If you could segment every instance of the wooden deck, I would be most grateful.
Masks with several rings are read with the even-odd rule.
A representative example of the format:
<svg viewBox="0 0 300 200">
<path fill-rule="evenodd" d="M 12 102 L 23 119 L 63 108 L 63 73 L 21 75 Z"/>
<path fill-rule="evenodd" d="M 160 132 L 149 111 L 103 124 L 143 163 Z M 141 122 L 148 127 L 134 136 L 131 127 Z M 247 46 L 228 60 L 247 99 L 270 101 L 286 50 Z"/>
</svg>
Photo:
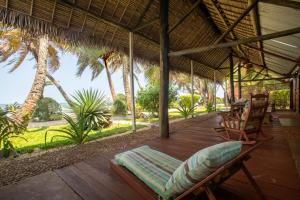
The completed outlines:
<svg viewBox="0 0 300 200">
<path fill-rule="evenodd" d="M 246 162 L 248 168 L 264 192 L 268 199 L 300 199 L 300 181 L 296 166 L 300 157 L 299 152 L 300 143 L 293 143 L 293 141 L 300 141 L 300 116 L 290 113 L 277 114 L 280 117 L 278 123 L 264 127 L 265 132 L 274 136 L 273 140 L 262 145 L 251 154 L 252 158 Z M 53 183 L 44 182 L 44 187 L 49 187 L 53 189 L 49 191 L 55 191 L 55 195 L 45 191 L 36 189 L 32 193 L 28 188 L 23 194 L 22 199 L 33 199 L 31 195 L 39 195 L 35 198 L 48 196 L 40 199 L 69 199 L 71 190 L 78 199 L 90 200 L 94 199 L 123 200 L 143 199 L 140 195 L 131 188 L 117 175 L 110 168 L 109 161 L 116 152 L 112 152 L 54 171 L 55 176 L 58 176 L 64 183 L 63 190 L 54 190 L 53 187 L 59 187 Z M 200 149 L 222 141 L 222 139 L 213 134 L 211 128 L 217 126 L 219 118 L 214 115 L 210 115 L 179 122 L 172 124 L 171 129 L 172 133 L 170 139 L 164 139 L 156 138 L 145 143 L 153 148 L 168 154 L 182 160 L 184 160 Z M 257 195 L 243 173 L 239 172 L 223 184 L 221 189 L 217 191 L 217 199 L 258 199 Z M 16 193 L 20 192 L 18 186 L 7 186 L 5 190 L 0 190 L 0 199 L 16 199 Z M 68 192 L 63 192 L 66 191 L 65 185 L 69 188 Z M 278 124 L 281 120 L 282 125 Z"/>
</svg>

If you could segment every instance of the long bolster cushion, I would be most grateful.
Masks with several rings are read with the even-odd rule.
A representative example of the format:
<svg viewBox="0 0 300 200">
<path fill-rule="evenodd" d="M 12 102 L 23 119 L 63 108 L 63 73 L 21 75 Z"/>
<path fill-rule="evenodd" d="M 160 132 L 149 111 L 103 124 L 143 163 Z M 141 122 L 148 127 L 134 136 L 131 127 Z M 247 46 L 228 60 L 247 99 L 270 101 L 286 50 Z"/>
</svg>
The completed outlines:
<svg viewBox="0 0 300 200">
<path fill-rule="evenodd" d="M 197 152 L 187 160 L 182 163 L 175 171 L 166 184 L 166 191 L 165 193 L 169 196 L 175 196 L 185 191 L 190 188 L 213 172 L 219 167 L 235 157 L 241 152 L 242 145 L 240 141 L 229 141 L 231 142 L 226 142 L 211 146 Z"/>
<path fill-rule="evenodd" d="M 158 194 L 165 199 L 169 199 L 170 198 L 165 191 L 165 186 L 167 182 L 170 178 L 174 171 L 181 165 L 182 161 L 176 159 L 170 156 L 158 151 L 152 149 L 148 146 L 141 146 L 143 147 L 136 148 L 116 155 L 115 160 L 118 164 L 124 166 L 153 190 Z"/>
</svg>

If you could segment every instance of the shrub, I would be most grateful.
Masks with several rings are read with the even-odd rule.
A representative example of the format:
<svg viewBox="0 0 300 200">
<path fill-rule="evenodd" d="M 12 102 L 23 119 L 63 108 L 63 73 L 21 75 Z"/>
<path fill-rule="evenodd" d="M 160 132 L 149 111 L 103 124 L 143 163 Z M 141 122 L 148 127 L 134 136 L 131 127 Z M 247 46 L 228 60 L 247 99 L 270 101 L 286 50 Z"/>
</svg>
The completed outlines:
<svg viewBox="0 0 300 200">
<path fill-rule="evenodd" d="M 206 105 L 206 110 L 208 113 L 213 112 L 214 112 L 214 106 L 213 102 L 208 102 Z"/>
<path fill-rule="evenodd" d="M 116 99 L 113 104 L 113 114 L 115 114 L 126 115 L 127 113 L 127 107 L 126 103 L 122 100 L 120 99 Z"/>
<path fill-rule="evenodd" d="M 83 116 L 81 115 L 88 116 L 88 120 L 86 122 L 86 127 L 93 127 L 93 130 L 96 130 L 101 129 L 107 127 L 111 124 L 111 116 L 110 112 L 108 108 L 108 103 L 106 98 L 104 94 L 100 92 L 96 91 L 98 90 L 88 89 L 90 90 L 76 91 L 75 95 L 73 95 L 72 105 L 72 109 L 77 117 L 78 121 L 79 120 L 81 119 L 78 119 Z"/>
<path fill-rule="evenodd" d="M 49 121 L 58 120 L 62 119 L 62 110 L 61 105 L 54 100 L 54 99 L 47 97 L 46 97 L 39 100 L 35 111 L 33 115 L 33 119 L 37 119 L 39 121 Z"/>
<path fill-rule="evenodd" d="M 25 128 L 23 125 L 11 119 L 9 116 L 11 113 L 6 110 L 4 110 L 0 109 L 0 154 L 0 158 L 4 157 L 5 158 L 9 157 L 12 151 L 16 157 L 15 149 L 11 141 L 11 137 L 12 138 L 18 137 L 23 139 L 26 140 L 26 139 L 18 135 L 22 133 Z"/>
<path fill-rule="evenodd" d="M 194 95 L 194 97 L 193 106 L 191 100 L 192 100 L 192 96 L 190 95 L 181 95 L 179 98 L 178 102 L 178 106 L 177 109 L 180 113 L 185 119 L 194 112 L 196 105 L 200 98 L 200 96 L 198 95 Z"/>
<path fill-rule="evenodd" d="M 76 120 L 69 116 L 70 115 L 63 114 L 63 118 L 68 122 L 69 126 L 62 129 L 51 129 L 45 132 L 45 146 L 47 143 L 47 134 L 50 132 L 56 132 L 61 133 L 52 137 L 51 138 L 51 142 L 53 142 L 53 139 L 57 137 L 61 137 L 66 138 L 72 141 L 77 144 L 81 144 L 85 142 L 90 132 L 94 129 L 94 125 L 90 122 L 91 115 L 94 115 L 91 113 L 85 113 L 85 109 L 88 109 L 83 107 L 84 108 L 81 108 L 79 112 Z"/>
<path fill-rule="evenodd" d="M 151 112 L 152 115 L 156 115 L 154 114 L 158 113 L 159 107 L 159 98 L 160 88 L 158 84 L 154 84 L 156 85 L 149 85 L 144 89 L 140 90 L 137 95 L 137 103 L 145 110 L 149 112 Z M 177 90 L 172 87 L 170 87 L 169 90 L 169 105 L 175 101 L 176 99 L 177 94 Z"/>
</svg>

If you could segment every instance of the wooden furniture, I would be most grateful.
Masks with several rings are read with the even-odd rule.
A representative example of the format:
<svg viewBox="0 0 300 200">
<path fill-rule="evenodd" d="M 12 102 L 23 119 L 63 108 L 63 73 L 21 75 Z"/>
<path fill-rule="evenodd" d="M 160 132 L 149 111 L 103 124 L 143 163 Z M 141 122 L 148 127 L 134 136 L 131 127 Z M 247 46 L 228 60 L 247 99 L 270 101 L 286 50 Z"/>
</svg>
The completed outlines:
<svg viewBox="0 0 300 200">
<path fill-rule="evenodd" d="M 216 188 L 233 175 L 239 171 L 242 170 L 253 186 L 260 198 L 261 199 L 266 199 L 263 193 L 247 168 L 244 162 L 250 159 L 250 153 L 263 143 L 259 142 L 252 146 L 241 152 L 238 156 L 221 166 L 207 177 L 197 183 L 192 187 L 173 199 L 177 200 L 190 199 L 203 193 L 204 191 L 209 200 L 215 200 L 216 198 L 213 192 Z M 144 183 L 128 170 L 124 167 L 119 165 L 114 160 L 110 160 L 110 167 L 121 177 L 135 190 L 145 199 L 149 200 L 153 200 L 162 199 Z"/>
<path fill-rule="evenodd" d="M 231 140 L 233 139 L 231 134 L 238 134 L 238 140 L 243 140 L 243 144 L 255 144 L 256 140 L 260 138 L 261 139 L 270 139 L 263 132 L 261 128 L 267 109 L 268 105 L 268 100 L 269 96 L 268 93 L 254 95 L 250 92 L 250 99 L 248 103 L 245 107 L 243 112 L 241 115 L 236 112 L 221 112 L 222 120 L 221 124 L 224 129 L 225 135 L 220 133 L 220 136 L 226 140 Z M 250 140 L 248 136 L 250 134 L 255 134 L 255 140 L 254 140 Z M 221 129 L 215 129 L 219 134 Z"/>
</svg>

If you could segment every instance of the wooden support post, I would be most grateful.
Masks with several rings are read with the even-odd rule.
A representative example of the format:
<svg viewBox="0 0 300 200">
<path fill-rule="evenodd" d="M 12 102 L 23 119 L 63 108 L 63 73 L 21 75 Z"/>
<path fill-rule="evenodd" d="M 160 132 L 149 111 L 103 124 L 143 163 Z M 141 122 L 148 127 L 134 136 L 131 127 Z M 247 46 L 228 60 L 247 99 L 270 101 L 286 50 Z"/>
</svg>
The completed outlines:
<svg viewBox="0 0 300 200">
<path fill-rule="evenodd" d="M 234 69 L 233 58 L 232 53 L 229 58 L 230 64 L 230 86 L 231 96 L 231 100 L 230 104 L 231 103 L 235 101 L 234 92 Z"/>
<path fill-rule="evenodd" d="M 191 59 L 191 105 L 193 110 L 192 111 L 192 119 L 194 116 L 194 71 L 193 66 L 194 68 L 193 63 L 193 62 Z"/>
<path fill-rule="evenodd" d="M 294 89 L 293 85 L 294 87 L 293 79 L 290 83 L 290 109 L 291 111 L 295 109 L 293 108 L 294 106 L 293 100 L 294 94 Z"/>
<path fill-rule="evenodd" d="M 169 130 L 168 107 L 168 100 L 169 80 L 169 59 L 168 55 L 169 49 L 169 45 L 168 22 L 168 10 L 169 0 L 160 0 L 160 93 L 159 116 L 159 129 L 161 137 L 166 138 L 170 137 L 169 136 Z"/>
<path fill-rule="evenodd" d="M 132 125 L 132 130 L 134 134 L 136 131 L 136 123 L 135 112 L 135 108 L 134 85 L 134 77 L 133 60 L 133 33 L 131 32 L 129 32 L 129 61 L 130 73 L 130 77 L 131 95 L 131 108 Z"/>
<path fill-rule="evenodd" d="M 216 70 L 214 70 L 214 110 L 216 113 Z"/>
<path fill-rule="evenodd" d="M 238 66 L 238 87 L 239 99 L 243 98 L 242 97 L 242 93 L 241 82 L 241 65 L 239 62 L 237 68 Z"/>
</svg>

